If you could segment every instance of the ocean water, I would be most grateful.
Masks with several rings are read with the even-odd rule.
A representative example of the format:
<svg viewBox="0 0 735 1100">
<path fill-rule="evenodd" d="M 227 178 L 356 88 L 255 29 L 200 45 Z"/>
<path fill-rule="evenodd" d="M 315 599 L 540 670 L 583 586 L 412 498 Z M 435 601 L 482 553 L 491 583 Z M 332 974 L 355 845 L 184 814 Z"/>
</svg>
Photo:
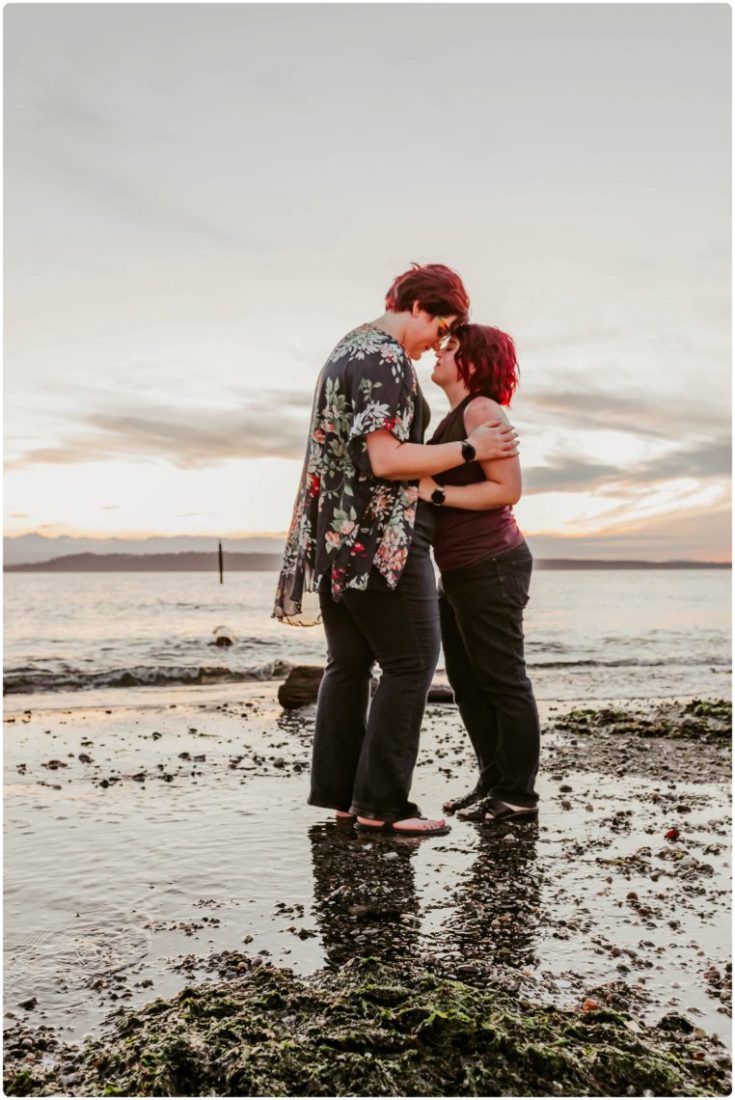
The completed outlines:
<svg viewBox="0 0 735 1100">
<path fill-rule="evenodd" d="M 177 684 L 228 683 L 282 678 L 290 664 L 324 662 L 326 641 L 321 626 L 302 628 L 285 626 L 270 618 L 276 573 L 231 573 L 220 586 L 217 575 L 198 573 L 5 574 L 5 693 L 17 694 L 150 685 L 151 691 Z M 527 663 L 539 700 L 638 698 L 715 694 L 729 697 L 731 677 L 730 572 L 690 570 L 600 570 L 536 571 L 526 618 Z M 232 633 L 235 643 L 227 649 L 215 645 L 215 632 L 222 626 Z"/>
</svg>

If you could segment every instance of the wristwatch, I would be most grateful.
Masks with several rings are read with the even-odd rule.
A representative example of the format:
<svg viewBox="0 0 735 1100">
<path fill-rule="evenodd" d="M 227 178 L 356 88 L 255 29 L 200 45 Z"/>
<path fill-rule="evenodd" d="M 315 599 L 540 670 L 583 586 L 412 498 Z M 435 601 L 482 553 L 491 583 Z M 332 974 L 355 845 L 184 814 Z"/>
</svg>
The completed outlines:
<svg viewBox="0 0 735 1100">
<path fill-rule="evenodd" d="M 471 462 L 475 460 L 476 456 L 476 449 L 466 438 L 461 444 L 462 457 L 464 462 Z"/>
<path fill-rule="evenodd" d="M 444 505 L 445 501 L 445 487 L 438 485 L 431 495 L 431 501 L 436 506 Z"/>
</svg>

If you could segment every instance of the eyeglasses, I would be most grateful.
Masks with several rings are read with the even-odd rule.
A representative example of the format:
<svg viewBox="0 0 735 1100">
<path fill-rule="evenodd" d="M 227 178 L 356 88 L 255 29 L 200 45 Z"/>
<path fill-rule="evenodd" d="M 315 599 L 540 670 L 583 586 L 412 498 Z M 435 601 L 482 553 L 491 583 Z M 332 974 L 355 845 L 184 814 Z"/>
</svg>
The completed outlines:
<svg viewBox="0 0 735 1100">
<path fill-rule="evenodd" d="M 446 345 L 451 334 L 450 325 L 448 321 L 443 317 L 440 316 L 436 318 L 438 323 L 437 328 L 437 337 L 435 347 L 438 349 L 443 349 Z"/>
<path fill-rule="evenodd" d="M 451 323 L 443 317 L 438 317 L 436 349 L 444 351 L 453 335 Z"/>
</svg>

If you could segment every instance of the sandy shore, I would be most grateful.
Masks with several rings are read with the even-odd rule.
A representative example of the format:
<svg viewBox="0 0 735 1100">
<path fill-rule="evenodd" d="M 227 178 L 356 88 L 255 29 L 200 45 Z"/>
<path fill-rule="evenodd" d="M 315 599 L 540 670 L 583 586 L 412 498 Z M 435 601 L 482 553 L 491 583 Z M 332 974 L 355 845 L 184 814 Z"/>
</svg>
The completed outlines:
<svg viewBox="0 0 735 1100">
<path fill-rule="evenodd" d="M 111 1034 L 108 1013 L 141 1010 L 156 998 L 174 998 L 193 983 L 250 982 L 263 966 L 273 977 L 289 967 L 292 983 L 318 972 L 336 982 L 355 954 L 420 968 L 435 981 L 458 980 L 468 988 L 586 1018 L 601 1012 L 628 1014 L 644 1030 L 670 1021 L 659 1034 L 704 1045 L 697 1060 L 713 1068 L 704 1091 L 721 1092 L 723 1050 L 707 1036 L 729 1036 L 729 796 L 731 738 L 724 709 L 612 700 L 603 712 L 545 705 L 540 823 L 492 830 L 455 821 L 451 835 L 428 842 L 360 840 L 305 803 L 313 711 L 283 712 L 275 700 L 277 683 L 165 691 L 142 689 L 93 695 L 12 697 L 5 721 L 6 814 L 5 1005 L 7 1090 L 17 1092 L 59 1091 L 59 1079 L 43 1076 L 57 1058 L 71 1096 L 86 1092 L 85 1077 L 64 1044 Z M 472 759 L 454 707 L 430 706 L 412 794 L 428 813 L 471 783 Z"/>
</svg>

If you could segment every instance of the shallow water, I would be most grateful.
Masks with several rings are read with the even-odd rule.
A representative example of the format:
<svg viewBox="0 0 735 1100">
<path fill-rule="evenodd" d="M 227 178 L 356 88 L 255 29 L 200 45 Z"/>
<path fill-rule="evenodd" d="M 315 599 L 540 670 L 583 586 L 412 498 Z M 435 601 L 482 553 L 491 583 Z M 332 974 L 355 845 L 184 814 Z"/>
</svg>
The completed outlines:
<svg viewBox="0 0 735 1100">
<path fill-rule="evenodd" d="M 322 628 L 293 629 L 270 618 L 277 575 L 269 573 L 231 573 L 220 587 L 213 573 L 91 574 L 7 574 L 5 578 L 5 691 L 44 692 L 148 684 L 229 682 L 271 678 L 274 661 L 323 664 L 326 646 Z M 527 658 L 539 699 L 604 699 L 729 692 L 731 679 L 730 570 L 600 570 L 535 572 L 526 618 Z M 235 640 L 229 648 L 214 646 L 214 630 L 227 625 Z"/>
<path fill-rule="evenodd" d="M 221 689 L 200 689 L 204 694 L 137 692 L 151 702 L 148 708 L 42 711 L 6 723 L 5 1009 L 25 1017 L 17 1002 L 34 995 L 39 1001 L 28 1021 L 60 1025 L 70 1039 L 96 1029 L 108 1011 L 176 993 L 191 975 L 205 974 L 207 958 L 225 950 L 245 951 L 305 973 L 342 960 L 359 944 L 362 953 L 410 953 L 440 961 L 446 972 L 470 979 L 490 967 L 505 974 L 520 994 L 577 1007 L 599 986 L 624 981 L 641 1017 L 656 1022 L 666 1011 L 680 1011 L 727 1041 L 731 1023 L 703 977 L 711 965 L 721 970 L 730 954 L 728 792 L 725 784 L 644 778 L 632 766 L 624 779 L 592 771 L 561 769 L 552 762 L 560 734 L 546 735 L 539 789 L 543 808 L 540 823 L 492 830 L 455 821 L 450 836 L 430 842 L 355 837 L 304 803 L 310 736 L 310 713 L 290 717 L 274 704 L 275 684 L 228 690 L 226 711 Z M 432 707 L 428 712 L 413 794 L 428 813 L 469 784 L 472 763 L 453 708 Z M 681 851 L 694 862 L 688 871 L 668 860 L 664 830 L 677 821 L 682 827 Z M 676 763 L 681 744 L 657 741 L 650 749 Z M 633 872 L 611 861 L 650 848 Z M 101 789 L 99 779 L 122 777 Z"/>
</svg>

